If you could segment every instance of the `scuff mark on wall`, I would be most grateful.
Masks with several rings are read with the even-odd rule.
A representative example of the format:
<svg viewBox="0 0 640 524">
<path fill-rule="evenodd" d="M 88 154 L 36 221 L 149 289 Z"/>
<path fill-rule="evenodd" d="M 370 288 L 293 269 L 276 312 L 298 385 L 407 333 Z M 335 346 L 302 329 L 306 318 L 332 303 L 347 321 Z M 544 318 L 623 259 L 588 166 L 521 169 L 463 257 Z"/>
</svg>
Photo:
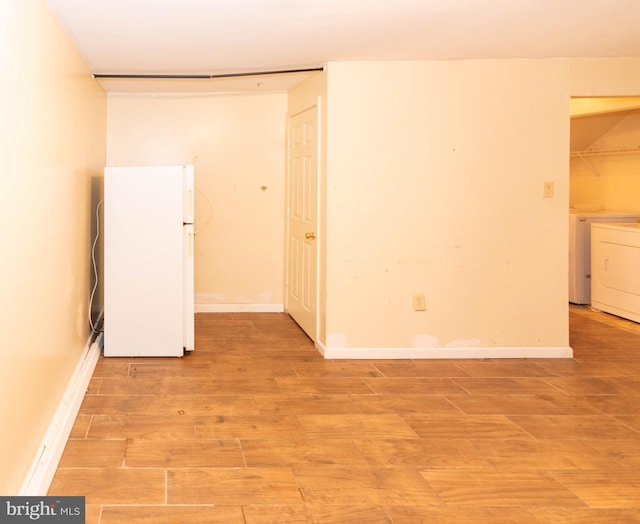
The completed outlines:
<svg viewBox="0 0 640 524">
<path fill-rule="evenodd" d="M 221 293 L 195 293 L 195 302 L 203 304 L 210 303 L 225 303 L 225 294 Z"/>
<path fill-rule="evenodd" d="M 412 347 L 424 348 L 428 348 L 439 347 L 439 342 L 437 337 L 431 335 L 425 334 L 421 334 L 414 337 L 411 343 Z"/>
<path fill-rule="evenodd" d="M 261 303 L 271 303 L 271 302 L 273 298 L 273 293 L 269 292 L 258 293 L 258 301 Z"/>
<path fill-rule="evenodd" d="M 347 342 L 347 338 L 346 334 L 342 333 L 328 333 L 326 339 L 326 346 L 333 348 L 344 348 L 348 347 Z"/>
<path fill-rule="evenodd" d="M 480 339 L 471 338 L 469 339 L 457 339 L 450 342 L 445 345 L 445 347 L 473 347 L 480 346 L 481 342 Z"/>
</svg>

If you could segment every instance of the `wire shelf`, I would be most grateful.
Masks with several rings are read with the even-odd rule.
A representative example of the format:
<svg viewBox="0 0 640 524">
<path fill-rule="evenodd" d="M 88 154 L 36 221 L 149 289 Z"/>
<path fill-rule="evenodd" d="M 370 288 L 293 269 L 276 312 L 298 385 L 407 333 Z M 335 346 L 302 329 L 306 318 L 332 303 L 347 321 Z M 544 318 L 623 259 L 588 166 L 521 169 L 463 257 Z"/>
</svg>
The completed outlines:
<svg viewBox="0 0 640 524">
<path fill-rule="evenodd" d="M 598 149 L 579 151 L 571 151 L 569 155 L 572 157 L 603 156 L 608 155 L 633 154 L 640 154 L 640 147 L 636 147 L 634 148 L 622 148 L 602 149 Z"/>
</svg>

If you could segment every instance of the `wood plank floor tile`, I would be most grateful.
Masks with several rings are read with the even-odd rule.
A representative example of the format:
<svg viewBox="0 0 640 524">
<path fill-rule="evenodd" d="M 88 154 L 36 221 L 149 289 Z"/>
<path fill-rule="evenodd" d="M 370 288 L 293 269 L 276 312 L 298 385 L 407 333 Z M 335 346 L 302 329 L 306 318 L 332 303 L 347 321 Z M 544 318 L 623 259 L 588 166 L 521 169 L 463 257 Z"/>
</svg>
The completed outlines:
<svg viewBox="0 0 640 524">
<path fill-rule="evenodd" d="M 329 467 L 321 469 L 300 467 L 294 469 L 296 481 L 300 488 L 305 502 L 309 504 L 338 505 L 415 505 L 442 505 L 442 501 L 415 468 L 386 468 L 382 467 L 362 468 Z"/>
<path fill-rule="evenodd" d="M 48 492 L 53 496 L 64 496 L 81 495 L 86 497 L 86 505 L 123 504 L 164 504 L 166 483 L 165 470 L 161 469 L 134 469 L 92 468 L 88 469 L 72 468 L 58 468 Z"/>
<path fill-rule="evenodd" d="M 576 359 L 550 359 L 538 364 L 546 369 L 551 373 L 557 376 L 564 376 L 569 375 L 575 377 L 586 377 L 590 376 L 603 377 L 630 377 L 637 376 L 638 369 L 637 366 L 633 366 L 628 362 L 616 361 L 612 361 L 604 359 L 600 360 L 588 360 L 584 361 Z"/>
<path fill-rule="evenodd" d="M 429 377 L 425 378 L 419 377 L 408 377 L 406 378 L 366 378 L 365 382 L 375 393 L 388 395 L 393 394 L 464 394 L 467 392 L 463 388 L 456 384 L 453 379 L 440 377 Z"/>
<path fill-rule="evenodd" d="M 135 439 L 127 442 L 125 466 L 132 468 L 188 468 L 211 467 L 245 467 L 245 463 L 239 441 L 235 440 L 184 440 L 186 439 L 164 441 L 154 440 Z"/>
<path fill-rule="evenodd" d="M 302 363 L 293 366 L 298 377 L 381 377 L 382 373 L 371 363 L 366 361 L 330 360 L 324 360 L 316 362 Z"/>
<path fill-rule="evenodd" d="M 600 409 L 598 400 L 591 395 L 569 395 L 561 391 L 554 393 L 540 395 L 541 398 L 549 402 L 562 411 L 565 415 L 600 415 L 604 412 Z M 555 414 L 553 411 L 548 414 Z"/>
<path fill-rule="evenodd" d="M 273 369 L 280 376 L 289 376 L 296 366 L 307 363 L 314 363 L 322 359 L 315 349 L 303 350 L 298 349 L 288 350 L 284 353 L 279 350 L 262 353 L 249 352 L 243 343 L 238 343 L 236 347 L 217 341 L 220 346 L 216 351 L 197 351 L 190 357 L 196 362 L 209 362 L 216 375 L 225 371 L 230 372 L 235 366 L 242 369 L 253 368 L 257 371 Z"/>
<path fill-rule="evenodd" d="M 452 362 L 432 361 L 381 361 L 374 364 L 375 368 L 384 376 L 388 378 L 409 377 L 422 377 L 424 378 L 445 377 L 449 378 L 454 377 L 466 377 L 470 376 L 460 366 Z"/>
<path fill-rule="evenodd" d="M 492 394 L 488 395 L 480 394 L 473 394 L 471 395 L 449 395 L 446 397 L 449 402 L 463 413 L 468 414 L 482 415 L 499 414 L 565 414 L 562 409 L 540 395 L 534 394 L 522 394 L 504 395 Z"/>
<path fill-rule="evenodd" d="M 640 395 L 633 394 L 631 395 L 587 395 L 583 397 L 589 400 L 589 402 L 601 412 L 610 415 L 640 415 Z"/>
<path fill-rule="evenodd" d="M 588 471 L 556 472 L 552 473 L 555 478 L 583 500 L 592 508 L 637 508 L 640 500 L 640 476 L 637 471 L 610 470 L 608 471 Z"/>
<path fill-rule="evenodd" d="M 543 439 L 515 439 L 495 440 L 479 439 L 473 441 L 475 453 L 489 461 L 496 470 L 503 471 L 515 470 L 532 471 L 623 469 L 620 465 L 612 461 L 612 457 L 605 454 L 601 446 L 601 441 L 595 440 L 575 440 L 561 439 L 557 440 Z"/>
<path fill-rule="evenodd" d="M 444 395 L 396 394 L 376 394 L 372 395 L 354 395 L 350 397 L 352 404 L 356 407 L 358 411 L 364 414 L 384 414 L 407 413 L 449 414 L 453 415 L 461 413 L 460 409 L 451 402 Z"/>
<path fill-rule="evenodd" d="M 369 394 L 373 393 L 372 389 L 360 378 L 344 377 L 304 377 L 302 378 L 280 378 L 276 379 L 281 392 L 285 394 L 355 394 Z"/>
<path fill-rule="evenodd" d="M 631 428 L 640 433 L 640 415 L 630 415 L 628 416 L 618 415 L 613 418 L 618 421 L 622 423 Z"/>
<path fill-rule="evenodd" d="M 266 415 L 228 416 L 195 416 L 195 430 L 198 438 L 213 439 L 240 439 L 263 438 L 282 438 L 302 436 L 302 432 L 297 417 L 292 415 Z"/>
<path fill-rule="evenodd" d="M 541 524 L 530 510 L 519 508 L 475 508 L 412 506 L 390 506 L 386 509 L 394 524 L 515 524 Z"/>
<path fill-rule="evenodd" d="M 221 332 L 225 334 L 235 330 L 240 334 L 255 328 L 249 316 L 242 317 L 236 313 L 200 313 L 195 316 L 195 322 L 199 332 L 201 333 L 206 330 L 206 332 Z"/>
<path fill-rule="evenodd" d="M 168 469 L 168 479 L 167 496 L 169 504 L 208 504 L 231 505 L 270 504 L 302 504 L 303 500 L 291 470 L 284 468 L 217 468 L 213 469 Z"/>
<path fill-rule="evenodd" d="M 135 505 L 133 506 L 105 506 L 102 513 L 100 524 L 121 524 L 126 523 L 141 524 L 244 524 L 243 509 L 239 506 L 189 505 L 176 505 L 154 506 Z"/>
<path fill-rule="evenodd" d="M 554 373 L 549 371 L 542 366 L 529 360 L 515 359 L 502 359 L 496 360 L 489 359 L 485 360 L 474 360 L 461 362 L 457 364 L 464 372 L 473 377 L 480 378 L 510 378 L 525 377 L 545 377 L 554 376 Z"/>
<path fill-rule="evenodd" d="M 85 505 L 85 520 L 84 524 L 100 524 L 100 520 L 102 511 L 102 505 Z"/>
<path fill-rule="evenodd" d="M 214 376 L 211 363 L 205 362 L 201 363 L 190 360 L 190 355 L 183 358 L 167 359 L 163 361 L 141 362 L 130 365 L 129 370 L 128 377 L 134 379 L 139 379 L 149 377 L 153 379 L 168 376 L 174 378 L 182 377 L 197 378 L 210 378 Z"/>
<path fill-rule="evenodd" d="M 86 437 L 93 439 L 128 439 L 139 438 L 163 440 L 178 439 L 192 439 L 196 437 L 194 421 L 193 417 L 176 415 L 172 416 L 138 415 L 127 416 L 121 415 L 94 415 Z"/>
<path fill-rule="evenodd" d="M 310 438 L 352 438 L 357 436 L 365 438 L 384 438 L 388 437 L 409 438 L 418 436 L 414 430 L 397 414 L 386 414 L 378 415 L 297 415 L 301 430 Z"/>
<path fill-rule="evenodd" d="M 284 413 L 293 414 L 339 414 L 358 413 L 359 409 L 352 401 L 351 396 L 344 394 L 282 394 L 278 395 L 257 395 L 253 397 L 259 413 L 268 414 Z"/>
<path fill-rule="evenodd" d="M 269 440 L 263 439 L 241 440 L 242 448 L 247 467 L 308 466 L 325 467 L 333 465 L 340 465 L 367 466 L 367 461 L 351 438 L 306 438 L 298 439 L 284 438 L 286 439 Z"/>
<path fill-rule="evenodd" d="M 490 458 L 479 454 L 473 441 L 465 439 L 451 439 L 447 438 L 437 439 L 415 438 L 358 438 L 354 439 L 356 444 L 370 465 L 374 466 L 432 468 L 469 468 L 492 469 L 494 465 Z"/>
<path fill-rule="evenodd" d="M 88 432 L 89 428 L 92 418 L 90 414 L 78 414 L 73 424 L 69 438 L 72 439 L 85 438 Z"/>
<path fill-rule="evenodd" d="M 108 359 L 100 358 L 97 363 L 93 374 L 93 378 L 123 378 L 128 376 L 131 360 L 127 359 Z"/>
<path fill-rule="evenodd" d="M 407 414 L 402 417 L 407 423 L 420 437 L 429 439 L 438 438 L 459 438 L 466 439 L 487 438 L 491 439 L 526 438 L 530 436 L 527 432 L 506 417 L 499 415 L 465 415 L 461 416 L 449 415 Z"/>
<path fill-rule="evenodd" d="M 595 391 L 601 394 L 615 395 L 626 394 L 640 395 L 640 378 L 620 376 L 616 377 L 586 377 L 580 376 L 578 377 L 559 377 L 547 379 L 548 383 L 570 395 L 587 395 Z"/>
<path fill-rule="evenodd" d="M 143 364 L 131 366 L 129 376 L 135 378 L 167 376 L 187 378 L 191 379 L 197 377 L 206 379 L 233 376 L 239 381 L 259 378 L 283 376 L 297 377 L 294 367 L 288 361 L 270 361 L 259 366 L 255 366 L 255 362 L 250 361 L 242 362 L 204 362 L 190 361 L 191 357 L 169 362 L 149 364 Z"/>
<path fill-rule="evenodd" d="M 555 480 L 547 474 L 535 472 L 518 472 L 479 470 L 447 470 L 429 469 L 420 472 L 448 506 L 503 507 L 546 507 L 550 506 L 585 507 L 585 502 L 564 486 L 564 482 Z"/>
<path fill-rule="evenodd" d="M 279 354 L 283 355 L 285 354 L 293 356 L 297 355 L 302 356 L 307 349 L 311 349 L 312 345 L 307 345 L 308 341 L 298 340 L 286 337 L 281 334 L 275 334 L 264 330 L 262 331 L 256 331 L 252 333 L 243 334 L 241 338 L 232 339 L 229 342 L 244 351 L 249 350 L 256 353 L 262 352 L 265 354 L 271 354 L 277 350 Z"/>
<path fill-rule="evenodd" d="M 631 439 L 640 437 L 638 433 L 624 424 L 608 416 L 582 415 L 509 415 L 508 419 L 534 437 L 541 439 Z"/>
<path fill-rule="evenodd" d="M 224 378 L 194 377 L 187 380 L 181 377 L 163 376 L 165 377 L 148 377 L 116 379 L 104 378 L 98 394 L 105 395 L 162 395 L 171 392 L 176 395 L 215 394 L 247 394 L 276 393 L 280 391 L 275 378 L 263 377 L 255 377 L 248 381 L 240 381 L 230 377 Z"/>
<path fill-rule="evenodd" d="M 640 512 L 636 510 L 615 509 L 581 508 L 570 509 L 562 508 L 532 508 L 530 511 L 538 520 L 542 524 L 599 524 L 603 523 L 620 524 L 636 524 L 640 523 Z"/>
<path fill-rule="evenodd" d="M 216 362 L 210 366 L 214 377 L 225 377 L 232 376 L 238 380 L 250 380 L 261 377 L 267 378 L 286 377 L 298 377 L 294 363 L 286 359 L 277 360 L 268 358 L 261 361 L 253 359 L 249 361 L 238 361 Z"/>
<path fill-rule="evenodd" d="M 110 440 L 101 439 L 99 440 L 75 439 L 69 439 L 60 460 L 59 467 L 66 468 L 115 468 L 122 467 L 124 461 L 126 445 L 126 440 L 122 439 Z"/>
<path fill-rule="evenodd" d="M 624 440 L 604 439 L 597 439 L 585 442 L 596 449 L 598 454 L 609 462 L 609 468 L 600 468 L 613 470 L 618 469 L 638 470 L 640 476 L 640 440 L 636 438 Z"/>
<path fill-rule="evenodd" d="M 80 413 L 99 415 L 185 415 L 189 416 L 204 415 L 258 414 L 259 410 L 252 395 L 169 395 L 165 394 L 157 396 L 137 395 L 110 395 L 86 396 L 80 408 Z"/>
<path fill-rule="evenodd" d="M 92 377 L 87 388 L 87 395 L 94 395 L 98 393 L 102 383 L 102 378 Z"/>
<path fill-rule="evenodd" d="M 320 524 L 344 524 L 348 523 L 369 524 L 391 524 L 392 522 L 384 508 L 375 506 L 327 505 L 311 505 L 307 504 L 303 506 L 262 506 L 252 505 L 243 507 L 245 518 L 247 524 L 301 523 Z"/>
<path fill-rule="evenodd" d="M 542 394 L 555 393 L 557 389 L 541 378 L 535 377 L 511 377 L 489 378 L 477 378 L 457 378 L 453 379 L 456 384 L 463 388 L 465 392 L 473 394 L 515 395 L 528 394 Z"/>
</svg>

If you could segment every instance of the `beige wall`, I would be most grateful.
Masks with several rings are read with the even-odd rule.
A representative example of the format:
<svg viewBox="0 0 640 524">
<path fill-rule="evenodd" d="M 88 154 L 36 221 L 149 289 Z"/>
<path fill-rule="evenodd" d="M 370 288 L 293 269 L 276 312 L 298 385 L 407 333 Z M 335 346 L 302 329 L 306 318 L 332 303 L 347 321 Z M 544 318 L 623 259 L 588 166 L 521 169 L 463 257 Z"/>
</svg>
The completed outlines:
<svg viewBox="0 0 640 524">
<path fill-rule="evenodd" d="M 195 163 L 196 203 L 196 240 L 195 281 L 196 303 L 201 307 L 220 305 L 283 305 L 284 241 L 284 175 L 287 93 L 260 94 L 190 95 L 110 95 L 108 103 L 108 148 L 107 161 L 109 165 L 146 165 Z"/>
<path fill-rule="evenodd" d="M 330 63 L 328 69 L 327 224 L 327 347 L 567 346 L 567 248 L 569 88 L 566 62 L 553 60 L 481 60 L 477 61 Z M 427 312 L 413 312 L 412 294 L 425 293 Z M 555 182 L 555 198 L 542 199 L 542 189 L 546 179 Z"/>
<path fill-rule="evenodd" d="M 577 97 L 620 96 L 640 96 L 640 57 L 635 58 L 579 58 L 567 60 L 569 74 L 567 80 L 570 85 L 571 96 Z"/>
<path fill-rule="evenodd" d="M 92 188 L 100 186 L 93 181 L 100 178 L 105 156 L 106 99 L 87 67 L 44 1 L 3 0 L 0 15 L 0 115 L 0 250 L 2 257 L 0 276 L 0 471 L 0 493 L 5 495 L 17 493 L 31 464 L 89 336 L 88 321 L 92 208 L 99 196 Z"/>
<path fill-rule="evenodd" d="M 568 343 L 567 286 L 567 217 L 569 201 L 569 96 L 635 96 L 640 89 L 640 59 L 553 59 L 549 60 L 490 60 L 439 62 L 332 63 L 328 65 L 325 125 L 326 147 L 321 217 L 326 220 L 325 273 L 320 284 L 326 303 L 326 323 L 320 340 L 327 347 L 367 348 L 446 347 L 565 347 Z M 410 300 L 414 293 L 426 293 L 427 312 L 415 313 Z M 555 198 L 542 199 L 543 181 L 555 182 Z"/>
</svg>

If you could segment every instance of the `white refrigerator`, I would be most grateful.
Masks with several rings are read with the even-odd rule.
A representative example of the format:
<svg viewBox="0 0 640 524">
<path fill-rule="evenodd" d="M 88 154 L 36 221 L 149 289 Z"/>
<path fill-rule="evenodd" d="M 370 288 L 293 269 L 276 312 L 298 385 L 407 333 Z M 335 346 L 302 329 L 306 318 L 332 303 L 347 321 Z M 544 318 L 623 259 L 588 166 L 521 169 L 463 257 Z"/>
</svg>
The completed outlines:
<svg viewBox="0 0 640 524">
<path fill-rule="evenodd" d="M 106 167 L 104 176 L 104 357 L 128 356 L 167 357 L 183 356 L 185 351 L 192 351 L 194 346 L 194 166 Z"/>
</svg>

